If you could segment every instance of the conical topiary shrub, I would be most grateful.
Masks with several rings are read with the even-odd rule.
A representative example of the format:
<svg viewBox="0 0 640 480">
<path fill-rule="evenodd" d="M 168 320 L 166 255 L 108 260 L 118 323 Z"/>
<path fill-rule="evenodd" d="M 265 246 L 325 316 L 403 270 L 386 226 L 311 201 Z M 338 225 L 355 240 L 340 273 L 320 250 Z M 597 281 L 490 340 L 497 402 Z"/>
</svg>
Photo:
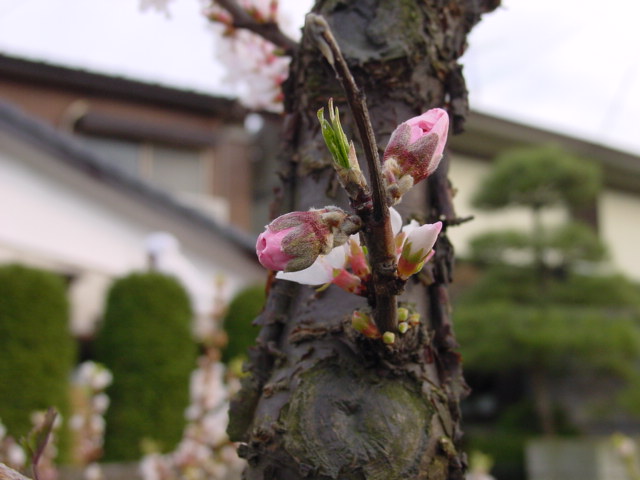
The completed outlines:
<svg viewBox="0 0 640 480">
<path fill-rule="evenodd" d="M 32 428 L 31 413 L 53 406 L 61 413 L 63 418 L 69 418 L 69 376 L 74 364 L 76 348 L 69 330 L 69 308 L 63 279 L 53 273 L 17 265 L 0 266 L 0 417 L 12 436 L 19 438 L 27 434 Z M 60 433 L 62 453 L 66 450 L 66 436 L 64 430 Z"/>
<path fill-rule="evenodd" d="M 163 450 L 170 450 L 180 440 L 185 423 L 184 412 L 189 400 L 189 377 L 195 365 L 197 350 L 190 331 L 191 311 L 189 300 L 184 288 L 174 278 L 155 273 L 136 273 L 116 281 L 109 291 L 103 326 L 96 341 L 96 358 L 113 372 L 113 382 L 108 392 L 111 398 L 111 405 L 106 415 L 105 460 L 133 460 L 141 457 L 141 442 L 151 440 Z"/>
<path fill-rule="evenodd" d="M 223 360 L 226 364 L 235 359 L 247 357 L 248 348 L 255 344 L 258 330 L 253 324 L 253 321 L 263 309 L 266 297 L 265 292 L 265 287 L 261 285 L 254 285 L 246 288 L 237 293 L 231 302 L 223 321 L 223 327 L 228 336 L 228 343 L 223 351 Z"/>
</svg>

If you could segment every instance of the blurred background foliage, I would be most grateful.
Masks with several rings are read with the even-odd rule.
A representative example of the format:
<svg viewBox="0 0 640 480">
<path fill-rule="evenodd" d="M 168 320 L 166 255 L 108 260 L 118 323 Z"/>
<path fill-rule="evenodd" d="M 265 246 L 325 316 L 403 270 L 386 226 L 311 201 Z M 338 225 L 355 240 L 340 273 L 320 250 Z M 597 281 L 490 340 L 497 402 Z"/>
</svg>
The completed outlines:
<svg viewBox="0 0 640 480">
<path fill-rule="evenodd" d="M 228 342 L 226 346 L 223 350 L 222 360 L 227 364 L 234 361 L 240 361 L 246 359 L 248 349 L 255 344 L 258 328 L 253 326 L 253 322 L 262 310 L 266 299 L 265 288 L 263 285 L 254 285 L 246 288 L 237 293 L 230 303 L 222 325 L 228 337 Z"/>
<path fill-rule="evenodd" d="M 32 413 L 54 406 L 64 419 L 68 419 L 70 411 L 69 384 L 68 380 L 76 361 L 76 347 L 69 330 L 69 308 L 64 281 L 60 276 L 42 270 L 16 265 L 0 266 L 0 403 L 1 421 L 17 440 L 32 430 Z M 68 428 L 65 424 L 59 433 L 59 457 L 64 461 L 68 456 L 69 438 Z"/>
<path fill-rule="evenodd" d="M 471 447 L 490 454 L 496 461 L 494 473 L 500 479 L 524 478 L 524 443 L 534 435 L 564 435 L 585 433 L 600 421 L 625 407 L 629 418 L 640 413 L 635 400 L 640 399 L 640 376 L 636 373 L 640 352 L 640 288 L 628 280 L 607 270 L 606 248 L 599 239 L 595 225 L 584 222 L 578 213 L 589 207 L 596 208 L 601 175 L 595 165 L 586 160 L 572 156 L 553 146 L 542 146 L 509 151 L 498 157 L 489 175 L 481 181 L 473 199 L 475 207 L 488 211 L 525 207 L 529 217 L 529 228 L 507 228 L 483 233 L 472 240 L 468 261 L 476 273 L 473 281 L 457 295 L 454 311 L 455 328 L 464 360 L 466 376 L 473 392 L 465 403 L 467 440 Z M 604 389 L 607 393 L 599 404 L 586 396 L 568 409 L 558 385 L 579 378 L 588 378 L 593 392 Z"/>
</svg>

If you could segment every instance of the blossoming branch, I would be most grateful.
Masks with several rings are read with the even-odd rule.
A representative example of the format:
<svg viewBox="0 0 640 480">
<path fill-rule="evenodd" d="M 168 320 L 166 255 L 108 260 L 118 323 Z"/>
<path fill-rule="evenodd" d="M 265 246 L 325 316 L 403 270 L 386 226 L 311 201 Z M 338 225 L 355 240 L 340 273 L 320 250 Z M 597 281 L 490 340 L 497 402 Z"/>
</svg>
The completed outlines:
<svg viewBox="0 0 640 480">
<path fill-rule="evenodd" d="M 398 322 L 393 329 L 380 330 L 389 324 L 375 321 L 375 311 L 382 306 L 376 301 L 375 292 L 380 291 L 380 279 L 371 274 L 376 266 L 371 254 L 371 236 L 364 235 L 371 220 L 370 215 L 351 214 L 335 206 L 328 206 L 321 209 L 312 209 L 306 212 L 291 212 L 275 219 L 258 238 L 256 249 L 260 262 L 267 268 L 278 272 L 275 278 L 311 285 L 322 285 L 324 289 L 333 284 L 350 293 L 366 297 L 373 311 L 373 317 L 367 312 L 355 311 L 352 320 L 352 327 L 368 338 L 380 339 L 388 344 L 394 343 L 396 333 L 404 333 L 415 324 L 416 316 L 412 316 L 412 323 L 406 320 L 413 314 L 405 308 L 397 309 Z M 413 186 L 425 179 L 437 169 L 444 151 L 448 130 L 448 115 L 443 109 L 435 108 L 400 124 L 392 134 L 383 156 L 381 173 L 386 197 L 381 200 L 386 205 L 397 204 Z M 414 220 L 402 227 L 402 218 L 395 209 L 389 208 L 388 216 L 393 239 L 392 250 L 393 263 L 391 280 L 395 285 L 385 289 L 398 293 L 409 278 L 418 273 L 434 254 L 434 246 L 442 227 L 442 222 L 421 225 Z M 360 203 L 370 198 L 369 187 L 361 171 L 353 142 L 347 139 L 340 122 L 338 109 L 329 100 L 329 120 L 325 120 L 323 108 L 318 113 L 318 119 L 340 183 L 347 193 L 355 211 L 365 211 Z"/>
</svg>

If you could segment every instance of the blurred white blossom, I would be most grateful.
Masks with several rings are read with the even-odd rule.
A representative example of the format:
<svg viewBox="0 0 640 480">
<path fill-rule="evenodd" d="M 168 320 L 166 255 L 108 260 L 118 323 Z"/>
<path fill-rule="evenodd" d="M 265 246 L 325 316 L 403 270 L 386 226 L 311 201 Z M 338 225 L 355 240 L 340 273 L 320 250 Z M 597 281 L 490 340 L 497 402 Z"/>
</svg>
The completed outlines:
<svg viewBox="0 0 640 480">
<path fill-rule="evenodd" d="M 155 10 L 161 13 L 163 13 L 170 18 L 169 5 L 173 0 L 140 0 L 139 6 L 142 11 L 145 11 L 149 9 Z"/>
<path fill-rule="evenodd" d="M 231 478 L 239 478 L 245 464 L 236 454 L 235 447 L 230 441 L 226 433 L 228 422 L 229 398 L 236 385 L 220 361 L 219 349 L 227 339 L 218 329 L 219 318 L 224 312 L 226 306 L 222 297 L 217 297 L 216 314 L 210 318 L 212 332 L 205 343 L 208 347 L 198 360 L 197 367 L 191 375 L 190 384 L 190 404 L 184 412 L 188 423 L 183 433 L 183 438 L 174 451 L 164 455 L 153 453 L 147 455 L 141 460 L 140 471 L 143 480 L 201 480 Z"/>
<path fill-rule="evenodd" d="M 7 429 L 0 419 L 0 461 L 10 467 L 16 470 L 19 470 L 25 467 L 27 458 L 25 452 L 21 446 L 17 444 L 14 438 L 8 434 Z"/>
<path fill-rule="evenodd" d="M 23 467 L 26 463 L 27 458 L 24 449 L 15 443 L 11 443 L 7 449 L 7 463 L 10 465 L 14 465 L 18 468 Z"/>
<path fill-rule="evenodd" d="M 110 385 L 113 379 L 110 371 L 105 367 L 93 361 L 85 361 L 77 369 L 75 375 L 75 382 L 86 387 L 96 392 L 100 392 Z"/>
<path fill-rule="evenodd" d="M 229 14 L 214 2 L 205 0 L 202 5 L 205 16 L 212 20 L 211 28 L 217 36 L 215 46 L 218 58 L 226 68 L 227 74 L 224 81 L 235 88 L 239 101 L 250 109 L 282 112 L 282 97 L 281 86 L 287 77 L 290 60 L 289 56 L 282 56 L 275 45 L 250 31 L 234 28 Z M 274 22 L 291 37 L 299 36 L 299 32 L 292 26 L 292 22 L 279 11 L 277 0 L 238 0 L 239 5 L 259 23 Z"/>
<path fill-rule="evenodd" d="M 102 480 L 103 474 L 100 465 L 96 462 L 101 458 L 103 453 L 104 435 L 106 426 L 104 416 L 108 408 L 110 400 L 104 390 L 112 383 L 113 377 L 110 371 L 102 365 L 91 361 L 86 361 L 78 366 L 73 376 L 73 384 L 77 402 L 76 410 L 72 416 L 69 424 L 75 436 L 74 449 L 74 460 L 84 467 L 83 476 L 85 480 Z"/>
</svg>

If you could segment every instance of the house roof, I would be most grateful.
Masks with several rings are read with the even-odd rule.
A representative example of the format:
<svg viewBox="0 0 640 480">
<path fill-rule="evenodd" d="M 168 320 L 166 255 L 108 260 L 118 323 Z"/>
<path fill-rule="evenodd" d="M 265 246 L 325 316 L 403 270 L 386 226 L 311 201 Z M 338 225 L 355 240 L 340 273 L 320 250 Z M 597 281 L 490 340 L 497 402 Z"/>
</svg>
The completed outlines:
<svg viewBox="0 0 640 480">
<path fill-rule="evenodd" d="M 120 77 L 90 72 L 85 70 L 59 66 L 44 62 L 18 58 L 0 54 L 0 75 L 6 79 L 14 79 L 20 81 L 28 81 L 50 86 L 75 89 L 83 92 L 105 97 L 155 104 L 160 104 L 194 113 L 214 115 L 229 121 L 242 121 L 247 112 L 236 100 L 232 99 L 173 88 Z"/>
<path fill-rule="evenodd" d="M 491 160 L 501 153 L 506 150 L 530 145 L 555 144 L 576 155 L 594 160 L 602 166 L 603 174 L 603 179 L 606 185 L 617 189 L 640 193 L 640 156 L 624 152 L 573 137 L 519 123 L 474 111 L 468 117 L 463 134 L 452 137 L 449 144 L 453 151 L 485 160 Z"/>
<path fill-rule="evenodd" d="M 81 144 L 70 135 L 59 131 L 40 120 L 28 115 L 11 103 L 0 100 L 0 128 L 30 144 L 50 154 L 51 159 L 68 165 L 85 175 L 125 194 L 137 199 L 178 218 L 188 221 L 237 246 L 240 251 L 257 261 L 255 254 L 255 238 L 243 233 L 228 225 L 224 225 L 196 210 L 181 203 L 164 191 L 126 173 L 110 165 L 107 160 Z"/>
</svg>

